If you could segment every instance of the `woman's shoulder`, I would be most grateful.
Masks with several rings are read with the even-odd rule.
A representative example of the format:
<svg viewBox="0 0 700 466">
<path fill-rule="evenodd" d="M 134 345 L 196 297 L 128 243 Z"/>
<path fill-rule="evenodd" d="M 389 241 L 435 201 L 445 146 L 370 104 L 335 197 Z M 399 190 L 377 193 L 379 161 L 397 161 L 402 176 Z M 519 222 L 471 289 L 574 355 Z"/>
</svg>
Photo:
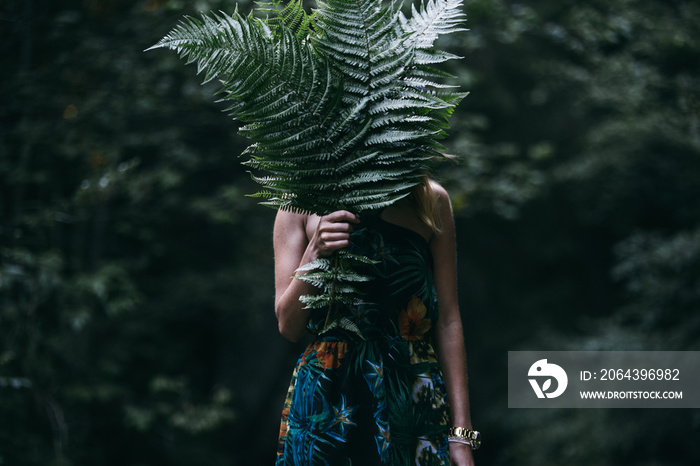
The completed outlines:
<svg viewBox="0 0 700 466">
<path fill-rule="evenodd" d="M 300 213 L 291 210 L 285 209 L 278 209 L 276 216 L 275 223 L 278 224 L 291 225 L 295 224 L 300 225 L 304 225 L 309 217 L 308 214 Z"/>
<path fill-rule="evenodd" d="M 443 217 L 452 217 L 452 207 L 450 197 L 448 192 L 439 182 L 432 179 L 428 179 L 432 208 L 435 216 L 438 222 L 441 224 L 443 220 L 447 220 Z"/>
<path fill-rule="evenodd" d="M 288 232 L 292 229 L 298 229 L 305 230 L 309 216 L 308 214 L 300 213 L 286 209 L 279 209 L 277 212 L 274 225 L 276 230 Z"/>
<path fill-rule="evenodd" d="M 278 233 L 286 235 L 293 234 L 296 232 L 303 232 L 307 240 L 311 238 L 320 221 L 320 217 L 314 214 L 302 213 L 287 209 L 279 209 L 276 216 L 274 228 Z"/>
<path fill-rule="evenodd" d="M 447 190 L 438 182 L 431 179 L 430 181 L 430 187 L 433 194 L 433 204 L 434 214 L 439 226 L 433 239 L 453 236 L 454 223 L 452 206 L 450 196 Z"/>
<path fill-rule="evenodd" d="M 445 188 L 437 181 L 433 179 L 429 179 L 430 187 L 435 194 L 436 198 L 441 202 L 449 202 L 449 194 Z"/>
</svg>

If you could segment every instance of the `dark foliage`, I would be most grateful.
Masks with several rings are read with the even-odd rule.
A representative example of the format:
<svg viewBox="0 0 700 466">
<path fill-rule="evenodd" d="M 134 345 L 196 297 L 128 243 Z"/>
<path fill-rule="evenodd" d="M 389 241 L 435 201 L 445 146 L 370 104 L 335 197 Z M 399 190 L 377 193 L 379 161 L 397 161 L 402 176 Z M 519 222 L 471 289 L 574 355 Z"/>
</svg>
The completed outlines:
<svg viewBox="0 0 700 466">
<path fill-rule="evenodd" d="M 256 189 L 236 157 L 248 143 L 235 136 L 220 104 L 210 103 L 217 87 L 204 85 L 172 54 L 142 53 L 184 14 L 198 16 L 197 9 L 232 12 L 229 1 L 125 0 L 5 0 L 0 5 L 0 339 L 0 463 L 11 465 L 192 465 L 269 464 L 273 461 L 279 410 L 299 346 L 286 343 L 277 333 L 274 319 L 271 237 L 273 212 L 242 196 Z M 507 410 L 505 396 L 505 352 L 520 349 L 699 349 L 700 192 L 700 86 L 698 68 L 697 2 L 648 0 L 519 3 L 497 0 L 468 2 L 469 32 L 447 39 L 441 47 L 467 59 L 452 62 L 450 71 L 471 94 L 455 112 L 446 146 L 462 160 L 442 172 L 457 213 L 461 302 L 469 355 L 473 419 L 486 438 L 476 457 L 480 465 L 636 464 L 685 465 L 700 462 L 698 410 Z"/>
</svg>

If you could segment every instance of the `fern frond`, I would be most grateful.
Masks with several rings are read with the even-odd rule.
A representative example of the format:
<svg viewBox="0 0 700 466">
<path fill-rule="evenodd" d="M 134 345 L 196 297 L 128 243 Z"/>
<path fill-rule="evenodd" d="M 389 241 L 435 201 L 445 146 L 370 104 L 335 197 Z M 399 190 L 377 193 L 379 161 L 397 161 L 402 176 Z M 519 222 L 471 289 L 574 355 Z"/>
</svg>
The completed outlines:
<svg viewBox="0 0 700 466">
<path fill-rule="evenodd" d="M 316 13 L 307 14 L 304 9 L 302 0 L 291 0 L 285 4 L 280 0 L 267 0 L 256 2 L 257 12 L 268 16 L 265 22 L 276 30 L 283 28 L 287 28 L 300 38 L 317 35 L 315 20 Z"/>
<path fill-rule="evenodd" d="M 445 148 L 437 141 L 445 136 L 449 118 L 464 94 L 443 83 L 450 75 L 432 66 L 459 57 L 433 48 L 437 36 L 462 31 L 461 0 L 425 0 L 407 19 L 392 1 L 386 5 L 380 0 L 323 0 L 315 12 L 307 15 L 301 0 L 261 0 L 258 11 L 267 18 L 222 13 L 202 16 L 202 20 L 188 17 L 153 47 L 174 49 L 187 63 L 195 62 L 206 83 L 218 77 L 221 81 L 220 100 L 229 104 L 226 112 L 243 123 L 238 131 L 253 142 L 244 152 L 244 164 L 256 172 L 250 175 L 262 188 L 255 196 L 263 205 L 295 212 L 323 215 L 342 208 L 358 213 L 379 210 L 406 196 L 432 166 L 432 160 Z M 367 278 L 359 271 L 370 260 L 344 251 L 301 268 L 299 278 L 318 287 L 321 294 L 301 298 L 308 308 L 329 307 L 329 327 L 340 324 L 331 311 L 361 303 L 354 286 Z"/>
<path fill-rule="evenodd" d="M 343 75 L 347 84 L 347 99 L 358 99 L 369 96 L 374 99 L 380 97 L 371 91 L 380 88 L 380 83 L 389 81 L 393 70 L 387 63 L 394 60 L 394 68 L 400 67 L 397 63 L 405 64 L 408 60 L 407 51 L 400 46 L 400 42 L 394 31 L 398 24 L 398 18 L 393 5 L 385 6 L 375 0 L 329 0 L 319 3 L 318 25 L 324 36 L 314 39 L 314 45 L 332 59 L 339 72 Z"/>
<path fill-rule="evenodd" d="M 466 16 L 462 10 L 462 0 L 425 0 L 418 9 L 412 4 L 412 15 L 410 19 L 406 19 L 404 15 L 400 14 L 399 21 L 402 31 L 408 35 L 407 45 L 423 50 L 433 48 L 435 41 L 439 36 L 467 30 L 461 26 L 466 20 Z"/>
</svg>

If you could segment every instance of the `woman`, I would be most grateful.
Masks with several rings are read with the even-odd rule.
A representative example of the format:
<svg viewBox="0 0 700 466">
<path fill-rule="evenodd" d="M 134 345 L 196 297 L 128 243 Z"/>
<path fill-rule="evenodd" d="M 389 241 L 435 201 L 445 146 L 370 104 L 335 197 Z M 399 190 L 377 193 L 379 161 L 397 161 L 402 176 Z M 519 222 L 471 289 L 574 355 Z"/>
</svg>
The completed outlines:
<svg viewBox="0 0 700 466">
<path fill-rule="evenodd" d="M 479 446 L 478 432 L 471 431 L 466 372 L 466 359 L 456 286 L 456 256 L 453 215 L 448 195 L 442 187 L 431 180 L 414 188 L 410 196 L 374 215 L 357 216 L 347 211 L 337 211 L 323 217 L 280 211 L 275 221 L 274 238 L 276 294 L 276 311 L 280 334 L 296 342 L 308 328 L 316 337 L 297 362 L 282 417 L 277 464 L 386 465 L 473 465 L 472 449 Z M 369 257 L 376 262 L 362 271 L 373 278 L 357 287 L 367 304 L 346 310 L 342 318 L 343 324 L 324 331 L 325 313 L 304 309 L 298 297 L 316 292 L 313 286 L 293 277 L 299 267 L 344 248 Z"/>
</svg>

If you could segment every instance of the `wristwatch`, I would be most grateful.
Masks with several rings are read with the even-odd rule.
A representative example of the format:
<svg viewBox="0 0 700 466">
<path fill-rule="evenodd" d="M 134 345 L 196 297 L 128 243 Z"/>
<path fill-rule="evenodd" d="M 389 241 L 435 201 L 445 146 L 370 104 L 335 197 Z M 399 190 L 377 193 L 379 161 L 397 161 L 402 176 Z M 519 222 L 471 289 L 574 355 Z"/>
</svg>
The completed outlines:
<svg viewBox="0 0 700 466">
<path fill-rule="evenodd" d="M 461 427 L 452 427 L 449 431 L 448 441 L 455 441 L 468 444 L 470 445 L 472 450 L 478 449 L 481 445 L 481 436 L 480 432 L 473 430 Z"/>
</svg>

